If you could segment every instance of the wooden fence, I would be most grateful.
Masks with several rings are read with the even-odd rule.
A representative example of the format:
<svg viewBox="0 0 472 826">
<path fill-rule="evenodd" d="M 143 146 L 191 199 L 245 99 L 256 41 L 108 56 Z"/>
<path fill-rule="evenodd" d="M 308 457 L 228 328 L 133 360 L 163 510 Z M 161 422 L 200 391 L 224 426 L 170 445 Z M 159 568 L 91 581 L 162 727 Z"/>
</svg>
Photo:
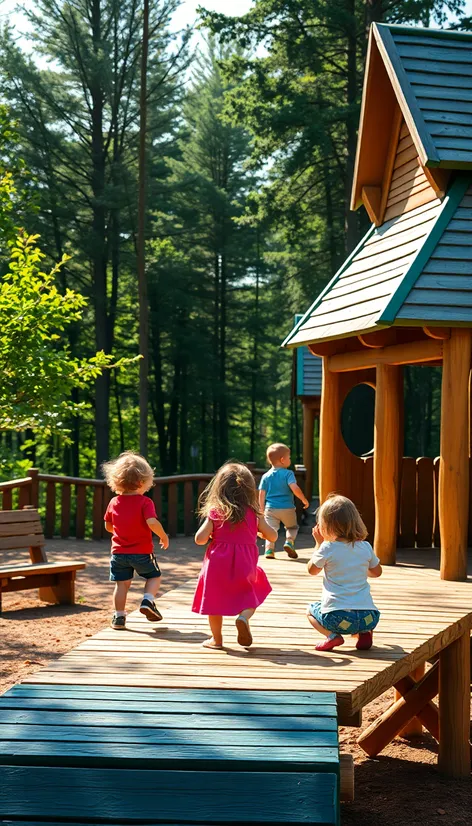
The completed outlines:
<svg viewBox="0 0 472 826">
<path fill-rule="evenodd" d="M 106 536 L 103 517 L 108 503 L 113 495 L 103 480 L 68 477 L 40 473 L 37 469 L 29 469 L 27 477 L 0 483 L 1 509 L 23 508 L 26 504 L 39 508 L 43 521 L 45 536 L 49 538 L 56 536 L 81 539 L 88 538 L 101 539 Z M 188 536 L 194 533 L 197 521 L 195 513 L 199 496 L 214 474 L 189 474 L 155 478 L 150 494 L 155 504 L 157 513 L 171 537 L 180 534 Z M 297 481 L 304 488 L 305 470 L 295 470 Z M 265 471 L 248 463 L 257 481 Z"/>
<path fill-rule="evenodd" d="M 401 474 L 400 513 L 399 512 L 398 547 L 410 547 L 427 548 L 440 546 L 437 500 L 439 468 L 439 458 L 421 457 L 417 459 L 403 456 Z M 358 491 L 354 498 L 369 531 L 369 540 L 373 539 L 375 527 L 375 515 L 373 481 L 373 456 L 359 460 L 357 476 L 359 480 Z"/>
</svg>

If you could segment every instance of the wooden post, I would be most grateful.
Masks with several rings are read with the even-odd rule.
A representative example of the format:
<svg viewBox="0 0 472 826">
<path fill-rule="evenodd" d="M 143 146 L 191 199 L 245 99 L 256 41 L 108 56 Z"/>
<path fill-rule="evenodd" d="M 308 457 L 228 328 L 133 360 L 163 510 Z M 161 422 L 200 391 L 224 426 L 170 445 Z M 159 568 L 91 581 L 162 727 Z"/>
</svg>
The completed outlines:
<svg viewBox="0 0 472 826">
<path fill-rule="evenodd" d="M 464 580 L 467 575 L 467 548 L 469 493 L 469 380 L 471 357 L 471 341 L 472 331 L 468 329 L 452 329 L 451 338 L 443 343 L 443 363 L 441 409 L 441 438 L 438 503 L 441 544 L 441 578 L 447 580 Z"/>
<path fill-rule="evenodd" d="M 305 492 L 307 499 L 311 501 L 313 493 L 314 457 L 314 432 L 315 412 L 314 408 L 309 406 L 306 402 L 303 402 L 303 462 L 306 469 Z"/>
<path fill-rule="evenodd" d="M 400 367 L 380 363 L 377 367 L 374 440 L 374 474 L 375 528 L 374 549 L 382 564 L 395 564 L 397 539 L 400 483 L 400 458 L 403 451 L 403 435 L 402 431 L 403 411 L 403 395 L 402 372 Z"/>
<path fill-rule="evenodd" d="M 337 491 L 339 483 L 340 422 L 341 409 L 340 375 L 329 371 L 328 362 L 326 355 L 323 359 L 323 373 L 320 418 L 319 453 L 319 475 L 320 503 L 324 502 L 330 493 Z"/>
<path fill-rule="evenodd" d="M 440 731 L 438 764 L 441 771 L 452 777 L 470 777 L 471 767 L 469 738 L 470 724 L 470 636 L 467 632 L 440 653 L 439 698 L 439 725 Z"/>
<path fill-rule="evenodd" d="M 39 482 L 38 478 L 39 470 L 36 468 L 30 468 L 27 472 L 27 476 L 31 477 L 30 499 L 30 503 L 34 508 L 38 508 L 39 502 Z"/>
</svg>

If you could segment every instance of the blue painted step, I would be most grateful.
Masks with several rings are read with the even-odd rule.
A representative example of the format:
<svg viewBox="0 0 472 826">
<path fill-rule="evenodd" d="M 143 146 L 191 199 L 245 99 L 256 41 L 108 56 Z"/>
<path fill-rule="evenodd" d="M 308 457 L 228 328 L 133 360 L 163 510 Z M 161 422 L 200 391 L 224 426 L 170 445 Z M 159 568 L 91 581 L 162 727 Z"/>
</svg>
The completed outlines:
<svg viewBox="0 0 472 826">
<path fill-rule="evenodd" d="M 57 824 L 73 821 L 94 823 L 165 824 L 254 824 L 275 825 L 315 824 L 319 826 L 338 826 L 337 779 L 336 774 L 254 773 L 213 772 L 204 778 L 201 772 L 142 771 L 115 769 L 83 769 L 1 766 L 0 771 L 0 810 L 4 819 L 21 818 L 25 821 L 48 819 Z"/>
</svg>

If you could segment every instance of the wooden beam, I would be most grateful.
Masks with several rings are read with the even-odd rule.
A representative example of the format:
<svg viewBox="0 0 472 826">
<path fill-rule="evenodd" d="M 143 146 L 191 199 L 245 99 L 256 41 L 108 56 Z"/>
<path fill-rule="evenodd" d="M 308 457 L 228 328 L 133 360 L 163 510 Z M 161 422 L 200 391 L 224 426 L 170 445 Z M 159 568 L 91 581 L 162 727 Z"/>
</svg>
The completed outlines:
<svg viewBox="0 0 472 826">
<path fill-rule="evenodd" d="M 422 724 L 432 735 L 439 742 L 439 715 L 438 708 L 433 701 L 429 701 L 422 710 L 417 713 L 416 717 Z M 395 690 L 401 696 L 406 697 L 410 690 L 416 687 L 417 681 L 410 676 L 407 676 L 395 684 Z M 424 666 L 419 667 L 424 670 Z"/>
<path fill-rule="evenodd" d="M 308 348 L 312 354 L 319 357 L 330 356 L 344 351 L 345 345 L 344 340 L 336 340 L 330 341 L 320 342 L 308 345 Z"/>
<path fill-rule="evenodd" d="M 425 175 L 428 181 L 436 194 L 437 198 L 441 199 L 445 196 L 447 189 L 451 173 L 449 170 L 437 168 L 422 167 Z"/>
<path fill-rule="evenodd" d="M 366 209 L 370 219 L 376 226 L 380 226 L 381 222 L 381 210 L 382 190 L 380 186 L 362 186 L 362 201 Z"/>
<path fill-rule="evenodd" d="M 399 699 L 383 714 L 362 733 L 357 742 L 368 755 L 373 757 L 380 753 L 422 708 L 438 694 L 438 668 L 433 666 L 426 675 L 406 696 Z"/>
<path fill-rule="evenodd" d="M 441 341 L 430 339 L 394 345 L 380 349 L 364 350 L 334 355 L 328 358 L 328 367 L 331 372 L 347 372 L 353 370 L 357 370 L 382 364 L 398 365 L 420 363 L 441 359 L 443 345 Z"/>
<path fill-rule="evenodd" d="M 306 469 L 305 490 L 305 494 L 310 502 L 313 494 L 314 460 L 314 435 L 315 409 L 304 403 L 303 404 L 303 462 Z"/>
<path fill-rule="evenodd" d="M 441 400 L 440 467 L 439 476 L 439 518 L 441 541 L 441 578 L 448 580 L 461 580 L 467 578 L 467 545 L 469 501 L 469 381 L 472 347 L 472 330 L 456 328 L 451 331 L 451 338 L 443 343 L 443 366 Z"/>
<path fill-rule="evenodd" d="M 379 364 L 377 368 L 374 438 L 374 482 L 375 524 L 374 549 L 382 564 L 395 564 L 399 514 L 400 474 L 400 458 L 403 451 L 402 415 L 403 407 L 403 385 L 401 368 L 387 364 Z"/>
<path fill-rule="evenodd" d="M 423 327 L 424 334 L 430 338 L 444 341 L 449 340 L 451 333 L 450 328 L 438 327 Z"/>
<path fill-rule="evenodd" d="M 339 427 L 338 423 L 341 415 L 341 407 L 340 376 L 333 373 L 328 370 L 327 357 L 323 357 L 323 366 L 319 446 L 319 475 L 320 501 L 324 502 L 328 495 L 338 489 L 339 481 L 340 450 Z"/>
<path fill-rule="evenodd" d="M 391 346 L 397 342 L 397 332 L 395 328 L 391 327 L 383 330 L 378 330 L 371 333 L 362 334 L 358 336 L 358 340 L 366 347 L 376 349 L 380 349 L 386 346 Z"/>
<path fill-rule="evenodd" d="M 469 630 L 441 652 L 440 657 L 439 704 L 440 732 L 438 766 L 443 773 L 455 778 L 470 777 L 471 765 L 469 735 L 470 737 L 470 633 Z"/>
<path fill-rule="evenodd" d="M 417 716 L 411 720 L 405 728 L 401 730 L 400 735 L 403 737 L 408 738 L 414 736 L 418 736 L 422 734 L 423 726 L 421 719 Z M 415 684 L 418 682 L 425 676 L 425 665 L 424 663 L 413 671 L 411 677 Z M 395 701 L 406 695 L 394 687 L 395 694 L 394 695 Z"/>
</svg>

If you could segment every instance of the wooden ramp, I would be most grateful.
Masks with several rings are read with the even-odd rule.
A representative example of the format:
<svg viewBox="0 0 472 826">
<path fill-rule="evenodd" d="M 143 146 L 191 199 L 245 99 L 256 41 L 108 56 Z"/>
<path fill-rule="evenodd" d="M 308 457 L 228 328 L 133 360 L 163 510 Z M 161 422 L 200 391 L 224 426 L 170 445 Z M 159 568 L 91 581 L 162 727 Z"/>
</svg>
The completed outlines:
<svg viewBox="0 0 472 826">
<path fill-rule="evenodd" d="M 358 652 L 349 638 L 343 648 L 327 654 L 314 652 L 317 637 L 305 618 L 306 603 L 317 598 L 322 582 L 308 577 L 303 562 L 277 561 L 263 561 L 275 589 L 253 621 L 254 645 L 248 652 L 237 645 L 232 620 L 225 624 L 225 652 L 208 651 L 200 646 L 207 633 L 206 619 L 190 613 L 193 582 L 171 592 L 158 602 L 165 621 L 151 625 L 138 612 L 129 617 L 127 631 L 104 630 L 0 697 L 0 822 L 91 824 L 185 824 L 191 826 L 234 824 L 311 824 L 339 825 L 340 777 L 337 722 L 358 724 L 362 707 L 393 685 L 399 686 L 420 664 L 451 651 L 468 636 L 472 623 L 471 583 L 441 582 L 436 571 L 404 566 L 387 569 L 381 579 L 373 582 L 374 597 L 383 615 L 372 651 Z M 443 714 L 440 730 L 446 756 L 464 742 L 466 723 L 459 729 Z M 449 708 L 455 708 L 455 685 L 463 685 L 461 666 L 449 652 L 447 662 L 454 664 L 449 681 L 441 671 Z"/>
<path fill-rule="evenodd" d="M 41 817 L 52 823 L 69 823 L 280 824 L 314 823 L 323 826 L 336 826 L 339 821 L 339 760 L 335 694 L 309 693 L 135 689 L 128 690 L 66 686 L 51 687 L 19 685 L 0 698 L 0 810 L 4 818 L 19 818 L 31 824 Z"/>
</svg>

